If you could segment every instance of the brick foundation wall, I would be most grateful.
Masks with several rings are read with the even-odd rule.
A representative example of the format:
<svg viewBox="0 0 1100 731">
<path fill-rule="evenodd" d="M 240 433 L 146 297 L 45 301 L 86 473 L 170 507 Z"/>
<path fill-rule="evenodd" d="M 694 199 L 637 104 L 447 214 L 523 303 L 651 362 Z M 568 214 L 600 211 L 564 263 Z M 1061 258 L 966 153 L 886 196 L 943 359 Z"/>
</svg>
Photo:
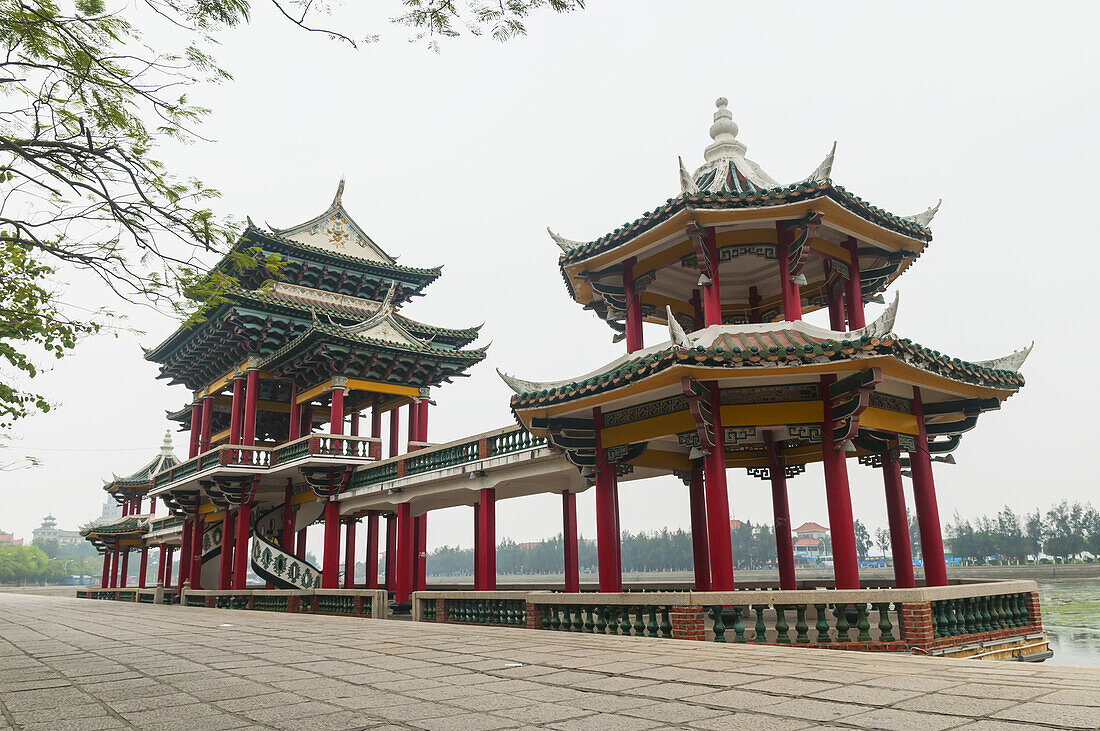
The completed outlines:
<svg viewBox="0 0 1100 731">
<path fill-rule="evenodd" d="M 934 639 L 934 634 L 931 603 L 926 603 L 920 604 L 904 604 L 898 614 L 900 626 L 899 630 L 902 641 L 912 647 L 927 647 Z"/>
<path fill-rule="evenodd" d="M 440 598 L 436 599 L 435 618 L 435 622 L 440 623 L 446 623 L 447 612 L 446 599 Z"/>
<path fill-rule="evenodd" d="M 671 607 L 670 618 L 672 626 L 672 638 L 700 641 L 706 641 L 706 632 L 704 620 L 704 607 Z"/>
<path fill-rule="evenodd" d="M 1035 591 L 1028 594 L 1027 605 L 1031 626 L 1036 630 L 1042 630 L 1042 625 L 1039 594 Z"/>
</svg>

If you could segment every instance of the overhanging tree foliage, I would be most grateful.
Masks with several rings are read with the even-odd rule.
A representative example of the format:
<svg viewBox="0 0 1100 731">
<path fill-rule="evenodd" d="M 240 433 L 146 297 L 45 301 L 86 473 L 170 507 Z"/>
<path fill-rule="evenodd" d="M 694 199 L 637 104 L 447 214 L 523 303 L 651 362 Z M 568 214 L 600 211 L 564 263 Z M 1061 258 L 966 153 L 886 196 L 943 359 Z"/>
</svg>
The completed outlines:
<svg viewBox="0 0 1100 731">
<path fill-rule="evenodd" d="M 195 84 L 231 80 L 208 51 L 216 32 L 249 22 L 252 9 L 248 0 L 143 0 L 135 4 L 97 0 L 0 0 L 0 42 L 6 51 L 0 65 L 0 227 L 0 349 L 0 426 L 2 430 L 34 409 L 48 409 L 47 399 L 13 386 L 17 379 L 36 376 L 35 357 L 65 355 L 81 336 L 98 331 L 108 313 L 95 307 L 88 314 L 58 301 L 54 275 L 59 266 L 71 266 L 92 273 L 121 299 L 169 309 L 191 319 L 218 300 L 232 276 L 207 276 L 201 258 L 227 251 L 236 227 L 210 208 L 219 193 L 188 171 L 170 169 L 158 159 L 158 145 L 167 140 L 199 142 L 198 127 L 210 112 L 188 96 Z M 562 13 L 584 7 L 584 0 L 517 0 L 461 3 L 433 0 L 393 1 L 393 22 L 434 47 L 438 40 L 464 34 L 487 35 L 502 41 L 526 33 L 525 19 L 540 8 Z M 268 0 L 262 6 L 300 27 L 352 45 L 379 39 L 377 34 L 339 32 L 316 23 L 332 5 L 322 0 Z M 148 46 L 134 20 L 146 9 L 175 31 L 180 47 L 169 50 Z M 240 269 L 278 264 L 244 253 L 231 262 Z"/>
</svg>

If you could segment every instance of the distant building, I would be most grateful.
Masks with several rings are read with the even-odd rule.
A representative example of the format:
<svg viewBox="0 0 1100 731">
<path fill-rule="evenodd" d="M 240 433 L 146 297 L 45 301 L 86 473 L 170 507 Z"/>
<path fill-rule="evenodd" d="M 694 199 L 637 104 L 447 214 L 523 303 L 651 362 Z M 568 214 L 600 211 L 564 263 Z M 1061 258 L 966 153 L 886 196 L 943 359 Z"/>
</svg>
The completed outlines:
<svg viewBox="0 0 1100 731">
<path fill-rule="evenodd" d="M 9 546 L 19 546 L 23 545 L 23 539 L 15 539 L 13 534 L 0 531 L 0 547 Z"/>
<path fill-rule="evenodd" d="M 75 530 L 64 530 L 57 527 L 56 519 L 52 515 L 48 515 L 43 520 L 42 524 L 33 531 L 33 542 L 46 541 L 56 541 L 59 546 L 68 545 L 79 545 L 83 543 L 83 539 L 79 531 Z"/>
<path fill-rule="evenodd" d="M 821 559 L 827 554 L 827 545 L 826 540 L 829 535 L 829 529 L 814 522 L 807 522 L 793 530 L 794 537 L 793 548 L 796 557 L 806 559 Z"/>
<path fill-rule="evenodd" d="M 111 522 L 122 517 L 122 506 L 112 497 L 108 497 L 103 505 L 100 516 L 92 523 L 99 524 L 103 524 Z"/>
</svg>

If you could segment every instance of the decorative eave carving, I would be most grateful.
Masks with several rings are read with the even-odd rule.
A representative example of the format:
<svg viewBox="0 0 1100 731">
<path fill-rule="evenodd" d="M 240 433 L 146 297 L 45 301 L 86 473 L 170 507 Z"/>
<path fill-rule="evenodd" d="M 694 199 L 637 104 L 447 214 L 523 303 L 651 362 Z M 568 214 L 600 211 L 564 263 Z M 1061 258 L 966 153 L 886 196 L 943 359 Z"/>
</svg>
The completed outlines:
<svg viewBox="0 0 1100 731">
<path fill-rule="evenodd" d="M 935 205 L 920 213 L 901 217 L 904 220 L 910 221 L 927 229 L 942 204 L 942 197 Z"/>
<path fill-rule="evenodd" d="M 1024 348 L 1017 350 L 1010 354 L 999 358 L 983 361 L 977 361 L 976 365 L 993 369 L 1006 370 L 1018 372 L 1025 362 L 1034 346 L 1034 340 L 1030 345 Z"/>
<path fill-rule="evenodd" d="M 567 239 L 557 234 L 547 227 L 547 231 L 554 241 L 564 253 L 568 254 L 573 250 L 587 244 L 585 242 L 578 241 Z"/>
</svg>

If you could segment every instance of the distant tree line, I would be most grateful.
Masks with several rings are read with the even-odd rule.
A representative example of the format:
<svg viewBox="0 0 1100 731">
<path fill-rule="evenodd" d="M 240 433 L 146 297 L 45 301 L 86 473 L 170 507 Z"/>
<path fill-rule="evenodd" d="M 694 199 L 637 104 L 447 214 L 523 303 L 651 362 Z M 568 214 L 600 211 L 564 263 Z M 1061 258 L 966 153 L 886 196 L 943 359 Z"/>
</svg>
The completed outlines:
<svg viewBox="0 0 1100 731">
<path fill-rule="evenodd" d="M 954 522 L 947 525 L 946 532 L 954 556 L 977 562 L 996 560 L 1022 562 L 1038 557 L 1041 553 L 1059 560 L 1076 559 L 1087 553 L 1094 557 L 1100 556 L 1100 512 L 1089 503 L 1063 501 L 1049 508 L 1044 515 L 1038 510 L 1019 517 L 1007 506 L 994 516 L 981 516 L 972 522 L 955 515 Z"/>
<path fill-rule="evenodd" d="M 24 546 L 7 546 L 0 548 L 0 584 L 13 584 L 17 585 L 55 583 L 71 575 L 97 575 L 102 569 L 101 559 L 94 548 L 89 544 L 58 547 L 57 541 L 47 540 Z"/>
<path fill-rule="evenodd" d="M 1041 553 L 1063 560 L 1081 557 L 1085 553 L 1100 557 L 1100 513 L 1090 505 L 1063 501 L 1043 513 L 1039 511 L 1020 517 L 1007 507 L 992 517 L 983 516 L 971 521 L 956 516 L 944 529 L 952 555 L 973 562 L 996 560 L 1023 562 L 1037 558 Z M 691 571 L 693 567 L 691 532 L 680 529 L 621 534 L 623 572 Z M 496 554 L 497 572 L 502 575 L 558 574 L 563 572 L 563 536 L 559 535 L 539 542 L 520 544 L 506 537 L 499 543 Z M 746 522 L 731 530 L 734 566 L 738 569 L 772 569 L 776 562 L 775 534 L 771 524 Z M 434 576 L 470 576 L 473 569 L 473 550 L 443 545 L 429 553 L 427 564 L 428 573 Z M 858 518 L 854 521 L 857 553 L 861 561 L 874 554 L 886 556 L 890 553 L 889 530 L 880 527 L 873 535 Z M 580 571 L 594 572 L 598 563 L 596 541 L 581 537 L 578 548 Z M 915 515 L 908 513 L 907 520 L 913 556 L 919 557 L 921 548 L 918 522 Z M 826 553 L 831 553 L 831 542 L 826 538 Z"/>
</svg>

